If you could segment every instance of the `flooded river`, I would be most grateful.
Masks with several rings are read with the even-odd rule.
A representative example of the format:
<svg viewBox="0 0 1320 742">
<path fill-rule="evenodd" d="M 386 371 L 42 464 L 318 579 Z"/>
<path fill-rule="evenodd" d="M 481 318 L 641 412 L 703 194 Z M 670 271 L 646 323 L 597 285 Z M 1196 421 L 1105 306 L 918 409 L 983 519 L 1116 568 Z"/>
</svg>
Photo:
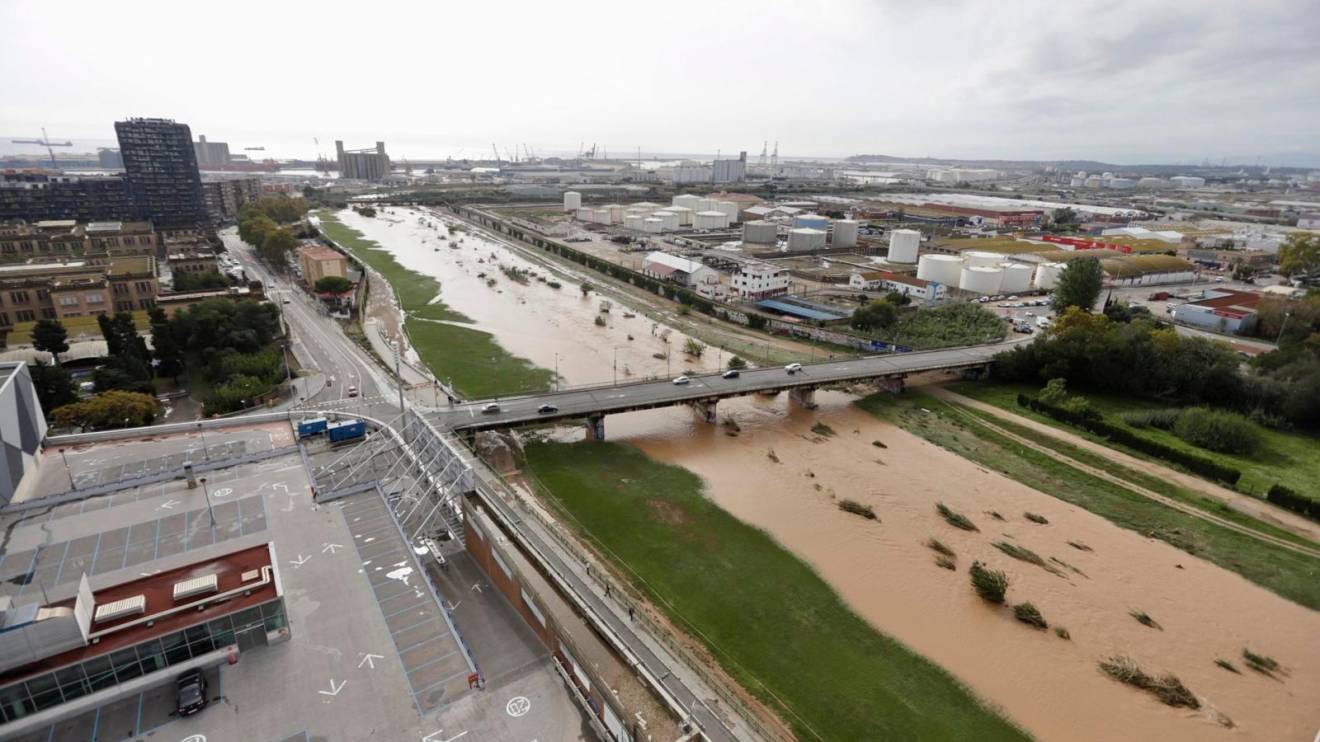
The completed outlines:
<svg viewBox="0 0 1320 742">
<path fill-rule="evenodd" d="M 606 437 L 635 445 L 657 460 L 683 466 L 704 478 L 709 496 L 734 515 L 764 530 L 811 565 L 870 623 L 942 666 L 1041 740 L 1311 740 L 1320 724 L 1320 614 L 1276 596 L 1239 576 L 998 475 L 855 409 L 843 392 L 818 392 L 815 412 L 789 405 L 785 397 L 748 397 L 720 403 L 719 418 L 734 417 L 742 431 L 734 438 L 683 407 L 610 416 Z M 556 354 L 564 384 L 610 381 L 617 351 L 620 379 L 716 367 L 714 349 L 696 364 L 680 362 L 683 337 L 672 331 L 667 345 L 645 317 L 622 318 L 623 307 L 612 307 L 606 328 L 594 326 L 601 297 L 583 298 L 573 280 L 557 291 L 533 279 L 526 287 L 506 279 L 490 261 L 547 274 L 512 251 L 468 232 L 455 250 L 438 241 L 447 233 L 418 224 L 415 212 L 395 208 L 382 220 L 341 212 L 340 219 L 388 249 L 403 265 L 441 280 L 443 301 L 470 317 L 509 351 L 552 369 Z M 1151 674 L 1174 672 L 1202 700 L 1201 711 L 1171 708 L 1098 672 L 1097 661 L 1113 654 L 1131 655 Z M 965 570 L 977 558 L 1010 575 L 1009 602 L 1033 601 L 1051 624 L 1068 627 L 1071 641 L 1019 624 L 1007 609 L 986 605 L 971 591 Z M 1006 539 L 1073 566 L 1060 576 L 1005 556 L 990 544 Z M 1276 681 L 1246 669 L 1240 660 L 1243 647 L 1277 658 L 1291 674 Z M 937 500 L 965 513 L 981 526 L 981 534 L 949 528 L 933 511 Z M 958 572 L 938 568 L 924 542 L 935 535 L 958 552 Z M 844 496 L 873 506 L 881 522 L 867 521 L 838 510 L 834 500 Z M 1147 629 L 1129 616 L 1138 609 L 1156 618 L 1164 630 Z M 1021 516 L 1025 510 L 1046 516 L 1049 525 L 1031 524 Z M 1213 664 L 1221 656 L 1243 670 L 1238 676 Z M 810 430 L 821 421 L 836 433 L 823 437 Z M 482 271 L 498 281 L 493 289 L 476 275 Z M 1091 546 L 1089 553 L 1067 545 L 1070 540 Z M 990 509 L 1005 515 L 1007 522 L 991 520 Z"/>
<path fill-rule="evenodd" d="M 437 278 L 441 286 L 440 301 L 471 319 L 475 327 L 493 335 L 501 347 L 546 369 L 558 369 L 562 385 L 606 383 L 713 370 L 728 358 L 717 348 L 708 348 L 700 358 L 683 353 L 687 335 L 655 322 L 612 297 L 593 292 L 583 296 L 578 276 L 566 277 L 524 257 L 515 250 L 472 231 L 449 233 L 446 226 L 459 223 L 435 217 L 429 212 L 394 207 L 369 219 L 349 210 L 339 211 L 336 218 L 386 249 L 405 268 Z M 529 272 L 546 280 L 530 277 L 524 285 L 507 277 L 500 267 Z M 596 317 L 604 318 L 605 326 L 596 325 Z M 609 303 L 609 312 L 602 312 L 602 302 Z M 550 281 L 560 282 L 561 288 L 551 288 Z"/>
</svg>

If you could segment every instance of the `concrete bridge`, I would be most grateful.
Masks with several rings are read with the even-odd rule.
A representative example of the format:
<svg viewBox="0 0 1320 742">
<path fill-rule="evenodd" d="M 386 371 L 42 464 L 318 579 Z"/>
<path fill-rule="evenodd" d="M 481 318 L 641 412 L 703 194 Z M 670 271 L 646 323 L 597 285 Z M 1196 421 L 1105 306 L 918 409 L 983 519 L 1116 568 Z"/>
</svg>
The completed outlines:
<svg viewBox="0 0 1320 742">
<path fill-rule="evenodd" d="M 689 384 L 677 385 L 668 379 L 633 382 L 498 399 L 471 401 L 428 415 L 441 428 L 462 432 L 503 429 L 585 418 L 591 436 L 603 440 L 605 415 L 684 404 L 692 405 L 707 422 L 715 423 L 718 400 L 756 393 L 789 392 L 793 400 L 805 406 L 814 406 L 814 391 L 821 386 L 851 382 L 886 380 L 897 392 L 907 375 L 926 371 L 952 369 L 970 369 L 985 366 L 994 355 L 1007 349 L 1003 344 L 916 352 L 807 364 L 791 375 L 781 366 L 742 370 L 737 378 L 726 379 L 717 373 L 690 376 Z M 499 412 L 482 412 L 483 407 L 494 400 L 500 404 Z M 556 408 L 554 412 L 539 413 L 539 407 L 549 404 Z"/>
</svg>

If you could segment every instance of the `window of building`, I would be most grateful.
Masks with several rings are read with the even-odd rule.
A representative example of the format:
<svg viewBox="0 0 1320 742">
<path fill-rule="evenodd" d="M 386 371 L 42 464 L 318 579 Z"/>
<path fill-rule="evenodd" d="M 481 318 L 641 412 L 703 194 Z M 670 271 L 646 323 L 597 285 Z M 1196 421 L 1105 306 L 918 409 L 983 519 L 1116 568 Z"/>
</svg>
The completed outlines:
<svg viewBox="0 0 1320 742">
<path fill-rule="evenodd" d="M 99 304 L 104 302 L 104 295 L 96 291 L 96 293 L 89 293 L 84 296 L 84 302 L 89 305 L 94 304 Z"/>
<path fill-rule="evenodd" d="M 138 303 L 140 309 L 148 310 L 155 306 L 155 301 L 151 299 L 140 299 Z"/>
<path fill-rule="evenodd" d="M 35 320 L 35 315 L 33 311 L 29 310 L 17 310 L 15 314 L 17 322 L 31 322 Z"/>
<path fill-rule="evenodd" d="M 49 291 L 46 289 L 37 289 L 37 295 L 38 301 L 47 301 L 49 298 Z"/>
<path fill-rule="evenodd" d="M 55 319 L 57 315 L 56 311 L 52 308 L 48 307 L 42 307 L 41 312 L 42 318 L 47 319 Z"/>
<path fill-rule="evenodd" d="M 116 312 L 129 311 L 133 311 L 133 303 L 130 299 L 130 301 L 120 301 L 116 302 Z"/>
<path fill-rule="evenodd" d="M 30 301 L 30 297 L 28 291 L 12 291 L 10 294 L 10 300 L 11 304 L 25 304 Z"/>
<path fill-rule="evenodd" d="M 494 560 L 506 576 L 511 579 L 512 577 L 512 570 L 500 556 L 498 552 L 492 551 L 492 555 Z"/>
<path fill-rule="evenodd" d="M 542 626 L 546 627 L 546 620 L 544 616 L 537 607 L 529 594 L 524 590 L 520 590 L 521 597 L 524 604 Z"/>
<path fill-rule="evenodd" d="M 9 326 L 10 324 L 9 318 L 7 312 L 0 312 L 0 326 Z"/>
<path fill-rule="evenodd" d="M 76 306 L 80 303 L 78 297 L 74 295 L 64 295 L 59 297 L 59 304 L 62 306 Z"/>
</svg>

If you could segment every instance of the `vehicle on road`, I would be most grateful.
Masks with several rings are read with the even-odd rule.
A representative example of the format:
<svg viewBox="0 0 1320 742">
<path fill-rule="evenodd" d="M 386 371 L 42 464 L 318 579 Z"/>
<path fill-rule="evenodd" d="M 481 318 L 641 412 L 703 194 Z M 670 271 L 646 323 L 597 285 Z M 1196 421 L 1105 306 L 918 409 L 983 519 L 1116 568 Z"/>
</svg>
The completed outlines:
<svg viewBox="0 0 1320 742">
<path fill-rule="evenodd" d="M 789 364 L 784 367 L 784 369 L 789 375 L 802 371 L 803 367 L 801 363 L 794 362 Z"/>
<path fill-rule="evenodd" d="M 672 384 L 677 385 L 686 385 L 690 383 L 689 377 L 685 376 L 679 376 L 672 380 Z"/>
<path fill-rule="evenodd" d="M 358 388 L 354 385 L 349 385 L 347 392 L 349 397 L 358 397 Z"/>
<path fill-rule="evenodd" d="M 495 402 L 491 402 L 482 406 L 481 410 L 482 414 L 489 414 L 501 412 L 501 408 L 499 404 Z"/>
<path fill-rule="evenodd" d="M 283 304 L 287 305 L 292 303 L 290 298 L 286 297 L 285 296 L 282 300 Z"/>
<path fill-rule="evenodd" d="M 179 716 L 189 716 L 205 708 L 207 704 L 207 682 L 201 670 L 194 670 L 179 676 L 176 680 L 176 709 Z"/>
<path fill-rule="evenodd" d="M 541 405 L 536 409 L 539 414 L 549 414 L 558 412 L 559 408 L 553 404 L 546 403 Z"/>
<path fill-rule="evenodd" d="M 725 379 L 730 379 L 739 378 L 740 373 L 737 369 L 732 369 L 724 372 L 721 377 Z"/>
</svg>

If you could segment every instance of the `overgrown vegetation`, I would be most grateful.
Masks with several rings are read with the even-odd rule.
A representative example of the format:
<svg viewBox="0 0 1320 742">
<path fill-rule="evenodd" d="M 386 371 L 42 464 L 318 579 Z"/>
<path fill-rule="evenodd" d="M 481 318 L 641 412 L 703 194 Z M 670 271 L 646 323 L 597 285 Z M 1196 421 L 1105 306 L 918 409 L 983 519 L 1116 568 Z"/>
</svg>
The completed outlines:
<svg viewBox="0 0 1320 742">
<path fill-rule="evenodd" d="M 793 556 L 765 532 L 736 519 L 705 496 L 700 478 L 684 469 L 655 462 L 631 446 L 608 443 L 570 444 L 537 442 L 526 447 L 528 469 L 549 493 L 548 499 L 582 535 L 610 557 L 672 622 L 698 637 L 724 669 L 759 698 L 783 715 L 798 738 L 842 740 L 1022 740 L 1026 735 L 976 701 L 963 686 L 939 668 L 873 628 L 849 609 L 810 566 Z"/>
<path fill-rule="evenodd" d="M 833 437 L 837 432 L 830 426 L 822 421 L 818 421 L 811 427 L 811 432 L 824 437 Z"/>
<path fill-rule="evenodd" d="M 159 406 L 153 395 L 119 390 L 109 390 L 86 399 L 61 406 L 52 413 L 56 425 L 64 427 L 75 427 L 85 430 L 98 430 L 145 426 L 153 423 L 159 411 Z"/>
<path fill-rule="evenodd" d="M 1266 675 L 1273 678 L 1277 672 L 1281 672 L 1281 666 L 1274 658 L 1252 652 L 1250 649 L 1244 648 L 1242 651 L 1242 658 L 1247 667 L 1255 671 Z"/>
<path fill-rule="evenodd" d="M 975 561 L 968 572 L 972 586 L 980 597 L 992 603 L 1003 604 L 1009 583 L 1009 579 L 1004 572 L 990 569 L 984 566 L 979 561 Z"/>
<path fill-rule="evenodd" d="M 838 501 L 837 506 L 840 510 L 858 515 L 870 520 L 876 520 L 878 519 L 872 506 L 863 504 L 850 499 L 845 498 Z"/>
<path fill-rule="evenodd" d="M 942 516 L 946 522 L 953 526 L 962 530 L 973 531 L 979 531 L 979 528 L 969 519 L 963 515 L 949 508 L 944 503 L 940 502 L 936 504 L 937 513 Z"/>
<path fill-rule="evenodd" d="M 1184 410 L 1177 419 L 1172 430 L 1178 437 L 1198 447 L 1222 453 L 1249 454 L 1260 448 L 1262 437 L 1260 431 L 1254 424 L 1240 415 L 1227 411 L 1197 407 Z"/>
<path fill-rule="evenodd" d="M 1143 625 L 1156 630 L 1163 630 L 1162 626 L 1157 622 L 1148 614 L 1143 611 L 1133 610 L 1128 614 Z"/>
<path fill-rule="evenodd" d="M 997 541 L 992 544 L 1002 552 L 1015 559 L 1035 565 L 1053 574 L 1060 574 L 1056 568 L 1030 549 L 1005 541 Z"/>
<path fill-rule="evenodd" d="M 1013 607 L 1014 617 L 1019 621 L 1030 625 L 1041 630 L 1047 629 L 1048 625 L 1040 611 L 1031 602 L 1024 602 Z"/>
<path fill-rule="evenodd" d="M 951 558 L 956 558 L 956 554 L 954 550 L 942 542 L 932 536 L 926 543 L 926 546 L 941 555 Z"/>
<path fill-rule="evenodd" d="M 1048 519 L 1044 516 L 1030 512 L 1024 512 L 1024 518 L 1034 523 L 1044 525 L 1049 523 Z"/>
<path fill-rule="evenodd" d="M 1221 658 L 1215 658 L 1214 663 L 1219 667 L 1235 674 L 1241 674 L 1239 670 L 1229 660 Z"/>
<path fill-rule="evenodd" d="M 1195 709 L 1201 708 L 1199 701 L 1174 674 L 1167 674 L 1157 677 L 1153 677 L 1144 672 L 1132 658 L 1120 654 L 1099 662 L 1100 669 L 1111 677 L 1121 682 L 1146 691 L 1154 695 L 1167 705 Z"/>
</svg>

